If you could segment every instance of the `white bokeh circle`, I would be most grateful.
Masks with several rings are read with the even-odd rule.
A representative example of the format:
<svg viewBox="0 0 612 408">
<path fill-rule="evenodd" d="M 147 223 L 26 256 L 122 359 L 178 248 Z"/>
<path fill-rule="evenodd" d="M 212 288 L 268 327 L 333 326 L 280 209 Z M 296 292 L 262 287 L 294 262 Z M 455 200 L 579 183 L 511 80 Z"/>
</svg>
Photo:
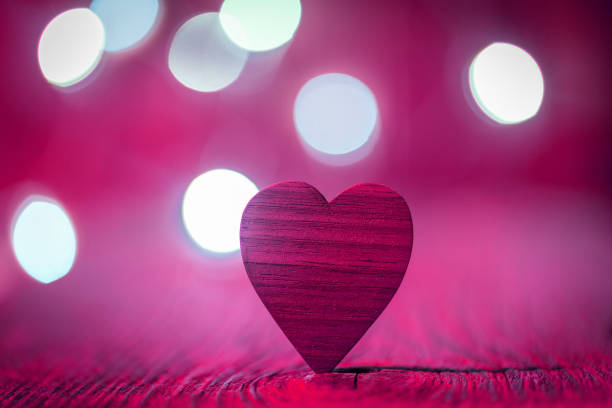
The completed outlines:
<svg viewBox="0 0 612 408">
<path fill-rule="evenodd" d="M 170 70 L 176 79 L 185 86 L 196 91 L 207 92 L 213 92 L 225 88 L 237 79 L 245 66 L 249 53 L 236 45 L 227 38 L 220 25 L 218 13 L 204 13 L 191 18 L 180 27 L 174 37 L 170 48 L 168 64 Z"/>
<path fill-rule="evenodd" d="M 496 122 L 504 124 L 512 124 L 519 123 L 531 118 L 537 114 L 543 100 L 544 90 L 544 80 L 537 62 L 524 50 L 514 45 L 506 43 L 493 43 L 481 51 L 472 61 L 469 72 L 470 89 L 475 101 L 484 113 Z"/>
<path fill-rule="evenodd" d="M 105 50 L 110 52 L 114 52 L 126 49 L 133 46 L 142 40 L 151 30 L 157 18 L 159 10 L 159 0 L 93 0 L 89 8 L 98 15 L 104 26 L 106 35 Z"/>
<path fill-rule="evenodd" d="M 219 13 L 222 26 L 228 36 L 235 44 L 249 51 L 267 51 L 278 47 L 289 41 L 293 36 L 299 24 L 301 16 L 301 5 L 299 0 L 224 0 Z"/>
<path fill-rule="evenodd" d="M 357 150 L 367 142 L 372 135 L 377 122 L 378 110 L 375 96 L 367 86 L 357 79 L 348 75 L 337 73 L 329 73 L 312 78 L 301 89 L 296 98 L 294 106 L 294 120 L 296 128 L 303 141 L 316 150 L 331 155 L 341 155 Z"/>
<path fill-rule="evenodd" d="M 25 272 L 35 279 L 43 283 L 49 283 L 66 275 L 72 267 L 76 256 L 77 244 L 76 233 L 68 215 L 59 205 L 44 199 L 26 200 L 26 204 L 17 215 L 13 225 L 12 236 L 12 248 L 18 262 Z"/>
<path fill-rule="evenodd" d="M 191 238 L 201 247 L 207 250 L 218 253 L 226 253 L 236 251 L 241 247 L 239 237 L 242 214 L 249 201 L 258 191 L 256 185 L 244 175 L 235 171 L 224 169 L 215 169 L 202 174 L 194 179 L 189 185 L 184 195 L 182 206 L 182 216 L 184 225 Z"/>
<path fill-rule="evenodd" d="M 61 87 L 70 86 L 82 80 L 90 74 L 98 64 L 103 53 L 105 41 L 105 34 L 102 22 L 98 16 L 88 8 L 77 8 L 68 10 L 60 14 L 50 21 L 41 34 L 38 46 L 38 60 L 41 71 L 48 82 Z"/>
</svg>

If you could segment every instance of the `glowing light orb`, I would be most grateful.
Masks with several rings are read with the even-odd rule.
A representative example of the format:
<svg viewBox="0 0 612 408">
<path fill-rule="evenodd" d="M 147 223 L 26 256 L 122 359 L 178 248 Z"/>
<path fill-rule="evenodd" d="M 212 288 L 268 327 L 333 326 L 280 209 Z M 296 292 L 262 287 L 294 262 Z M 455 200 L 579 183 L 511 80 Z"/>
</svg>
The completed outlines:
<svg viewBox="0 0 612 408">
<path fill-rule="evenodd" d="M 267 51 L 278 47 L 289 41 L 293 36 L 299 24 L 301 16 L 301 5 L 299 0 L 225 0 L 220 10 L 220 16 L 221 24 L 230 39 L 239 46 L 250 51 Z"/>
<path fill-rule="evenodd" d="M 221 28 L 217 13 L 205 13 L 192 18 L 183 24 L 176 33 L 172 42 L 169 55 L 169 68 L 177 80 L 187 87 L 202 92 L 210 92 L 217 91 L 226 87 L 235 81 L 239 76 L 247 60 L 248 52 L 237 46 L 229 40 Z"/>
<path fill-rule="evenodd" d="M 20 266 L 33 278 L 43 283 L 49 283 L 66 275 L 71 268 L 75 259 L 77 246 L 76 235 L 72 224 L 66 212 L 58 205 L 48 201 L 37 200 L 29 203 L 18 215 L 14 224 L 12 235 L 12 245 L 14 253 Z"/>
<path fill-rule="evenodd" d="M 105 50 L 111 52 L 122 50 L 134 45 L 144 38 L 149 32 L 155 23 L 159 9 L 159 4 L 158 0 L 93 0 L 89 8 L 98 15 L 104 26 L 106 34 Z"/>
<path fill-rule="evenodd" d="M 371 136 L 376 126 L 378 111 L 375 97 L 368 87 L 355 78 L 344 74 L 332 73 L 318 76 L 310 80 L 302 87 L 297 96 L 294 106 L 294 120 L 298 133 L 307 144 L 318 151 L 332 155 L 340 155 L 354 151 L 364 145 Z"/>
<path fill-rule="evenodd" d="M 103 24 L 97 15 L 88 8 L 77 8 L 63 12 L 50 21 L 41 34 L 38 46 L 38 60 L 41 71 L 48 82 L 61 87 L 70 86 L 82 80 L 92 72 L 99 62 L 104 49 L 105 35 Z"/>
<path fill-rule="evenodd" d="M 497 122 L 504 124 L 512 124 L 522 122 L 536 115 L 542 103 L 544 91 L 544 83 L 542 74 L 535 60 L 523 49 L 508 43 L 494 43 L 483 49 L 474 59 L 469 69 L 469 79 L 471 92 L 478 105 L 486 115 Z"/>
<path fill-rule="evenodd" d="M 189 234 L 198 245 L 207 250 L 220 253 L 232 252 L 240 248 L 239 236 L 242 214 L 249 201 L 258 191 L 254 183 L 240 173 L 231 170 L 221 169 L 216 169 L 207 172 L 195 178 L 188 187 L 183 198 L 182 211 L 183 222 Z"/>
</svg>

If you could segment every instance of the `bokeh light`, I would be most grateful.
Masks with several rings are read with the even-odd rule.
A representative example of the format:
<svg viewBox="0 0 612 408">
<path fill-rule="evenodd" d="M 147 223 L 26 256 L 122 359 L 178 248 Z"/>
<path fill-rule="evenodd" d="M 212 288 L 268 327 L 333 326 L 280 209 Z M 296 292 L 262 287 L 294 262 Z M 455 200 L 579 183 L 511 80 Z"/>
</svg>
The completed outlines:
<svg viewBox="0 0 612 408">
<path fill-rule="evenodd" d="M 188 187 L 183 198 L 182 211 L 183 222 L 188 233 L 199 246 L 212 252 L 225 253 L 240 249 L 239 234 L 242 214 L 249 201 L 258 191 L 254 183 L 245 176 L 235 171 L 224 169 L 215 169 L 202 174 L 194 179 Z"/>
<path fill-rule="evenodd" d="M 495 121 L 504 124 L 512 124 L 522 122 L 536 115 L 542 103 L 544 91 L 544 83 L 542 74 L 535 60 L 524 50 L 514 45 L 506 43 L 493 43 L 484 49 L 474 58 L 469 71 L 469 80 L 471 92 L 478 105 L 484 112 L 488 116 Z"/>
<path fill-rule="evenodd" d="M 187 87 L 191 89 L 203 92 L 212 92 L 225 88 L 238 78 L 248 58 L 248 52 L 237 46 L 227 38 L 220 25 L 218 13 L 205 13 L 191 18 L 180 27 L 173 39 L 169 55 L 169 66 L 170 70 L 177 80 Z"/>
<path fill-rule="evenodd" d="M 159 11 L 159 0 L 93 0 L 89 8 L 98 15 L 104 26 L 106 34 L 105 50 L 111 52 L 122 50 L 134 45 L 144 38 L 154 25 Z"/>
<path fill-rule="evenodd" d="M 42 72 L 47 81 L 55 85 L 63 87 L 73 85 L 88 76 L 98 64 L 103 53 L 105 41 L 105 34 L 102 22 L 96 14 L 87 8 L 77 8 L 63 12 L 50 21 L 41 34 L 38 46 L 38 61 Z"/>
<path fill-rule="evenodd" d="M 75 259 L 77 246 L 76 235 L 72 224 L 67 214 L 59 205 L 43 199 L 31 200 L 26 201 L 27 205 L 19 212 L 13 225 L 12 238 L 12 247 L 17 260 L 23 269 L 33 278 L 43 283 L 49 283 L 66 275 L 71 268 Z"/>
<path fill-rule="evenodd" d="M 294 107 L 294 119 L 296 128 L 303 141 L 316 150 L 331 155 L 341 155 L 354 151 L 364 145 L 372 135 L 377 122 L 378 111 L 375 97 L 368 87 L 357 79 L 348 75 L 336 73 L 331 73 L 318 76 L 308 81 L 302 88 L 297 95 Z"/>
<path fill-rule="evenodd" d="M 301 16 L 301 5 L 299 0 L 225 0 L 220 10 L 220 16 L 221 24 L 230 39 L 239 46 L 250 51 L 267 51 L 278 47 L 289 41 L 293 36 L 299 24 Z"/>
</svg>

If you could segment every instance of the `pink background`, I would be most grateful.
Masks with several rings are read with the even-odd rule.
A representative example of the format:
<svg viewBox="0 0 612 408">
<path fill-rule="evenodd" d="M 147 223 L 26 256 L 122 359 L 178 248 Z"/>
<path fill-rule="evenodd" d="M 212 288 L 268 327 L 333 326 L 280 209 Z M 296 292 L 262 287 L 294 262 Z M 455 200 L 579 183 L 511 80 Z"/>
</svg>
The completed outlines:
<svg viewBox="0 0 612 408">
<path fill-rule="evenodd" d="M 298 392 L 308 395 L 306 367 L 259 302 L 246 277 L 239 255 L 210 256 L 190 241 L 180 219 L 181 196 L 194 176 L 219 166 L 243 172 L 261 188 L 282 180 L 302 180 L 315 186 L 330 199 L 349 186 L 363 181 L 385 184 L 402 194 L 411 207 L 414 223 L 414 246 L 411 264 L 393 302 L 340 366 L 373 365 L 463 369 L 508 370 L 586 367 L 607 391 L 611 384 L 612 304 L 611 128 L 609 119 L 611 82 L 610 11 L 603 2 L 533 1 L 397 2 L 303 0 L 302 20 L 293 41 L 281 50 L 251 58 L 238 81 L 219 93 L 203 94 L 186 89 L 171 74 L 166 63 L 172 35 L 185 20 L 202 12 L 219 10 L 219 1 L 168 1 L 151 36 L 127 53 L 106 54 L 94 74 L 74 90 L 59 90 L 44 81 L 37 64 L 36 49 L 41 30 L 59 11 L 90 5 L 82 1 L 8 1 L 1 5 L 0 126 L 0 383 L 3 390 L 24 390 L 32 403 L 46 393 L 34 386 L 65 387 L 68 396 L 79 387 L 100 385 L 109 401 L 117 402 L 120 386 L 163 384 L 194 384 L 196 399 L 220 388 L 207 382 L 266 378 L 267 373 L 296 373 Z M 306 80 L 326 72 L 342 72 L 359 78 L 375 93 L 379 108 L 379 138 L 370 155 L 351 166 L 328 166 L 306 154 L 292 125 L 293 100 Z M 495 124 L 479 111 L 468 92 L 467 67 L 476 53 L 495 40 L 510 42 L 527 50 L 537 60 L 545 80 L 545 97 L 537 117 L 512 127 Z M 41 285 L 22 272 L 12 254 L 9 237 L 12 217 L 20 203 L 30 194 L 44 194 L 55 198 L 70 212 L 80 241 L 75 266 L 65 278 L 49 285 Z M 585 379 L 575 397 L 609 395 L 592 385 Z"/>
</svg>

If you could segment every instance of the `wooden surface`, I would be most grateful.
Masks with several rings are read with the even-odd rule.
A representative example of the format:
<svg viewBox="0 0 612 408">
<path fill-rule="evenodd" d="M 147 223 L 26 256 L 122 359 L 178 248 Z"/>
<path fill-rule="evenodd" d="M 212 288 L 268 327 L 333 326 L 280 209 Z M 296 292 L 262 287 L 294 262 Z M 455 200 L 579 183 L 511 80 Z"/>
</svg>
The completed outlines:
<svg viewBox="0 0 612 408">
<path fill-rule="evenodd" d="M 115 209 L 87 207 L 76 213 L 81 243 L 75 268 L 65 278 L 46 286 L 27 278 L 11 260 L 10 246 L 0 241 L 0 259 L 5 280 L 0 293 L 0 406 L 20 407 L 87 406 L 156 407 L 233 406 L 430 406 L 608 406 L 612 392 L 612 290 L 610 283 L 612 224 L 607 208 L 562 194 L 552 195 L 515 190 L 495 194 L 470 191 L 433 197 L 402 193 L 410 204 L 416 237 L 410 263 L 403 282 L 387 308 L 333 373 L 313 374 L 277 326 L 252 288 L 239 255 L 213 258 L 185 245 L 185 236 L 164 235 L 174 230 L 175 219 L 168 219 L 168 226 L 155 227 L 151 220 L 168 209 L 133 201 Z"/>
<path fill-rule="evenodd" d="M 388 187 L 374 184 L 360 184 L 347 189 L 329 203 L 316 188 L 302 182 L 282 182 L 262 190 L 250 201 L 243 213 L 240 236 L 242 257 L 247 273 L 256 292 L 278 325 L 312 369 L 318 373 L 331 371 L 352 348 L 379 316 L 395 294 L 404 276 L 410 257 L 412 246 L 412 225 L 409 208 L 403 198 Z"/>
</svg>

